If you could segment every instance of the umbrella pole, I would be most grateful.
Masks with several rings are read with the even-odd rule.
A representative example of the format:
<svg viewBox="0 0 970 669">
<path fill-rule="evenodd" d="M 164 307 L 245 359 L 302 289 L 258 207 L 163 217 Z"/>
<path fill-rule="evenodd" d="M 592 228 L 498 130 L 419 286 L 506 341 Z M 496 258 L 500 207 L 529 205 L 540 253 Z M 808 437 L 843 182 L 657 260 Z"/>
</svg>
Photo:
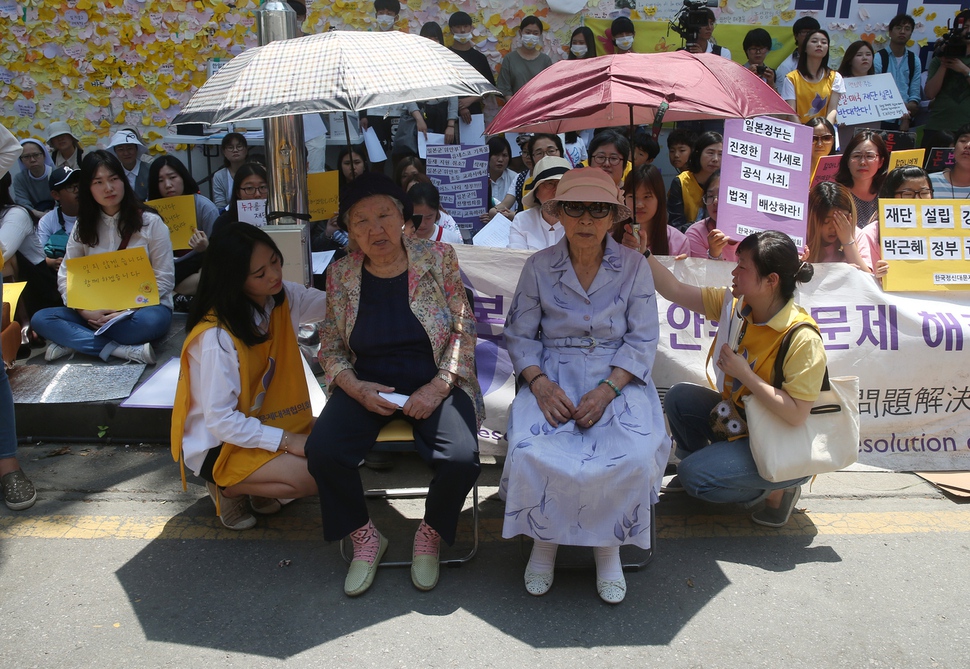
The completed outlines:
<svg viewBox="0 0 970 669">
<path fill-rule="evenodd" d="M 633 160 L 632 173 L 632 183 L 631 194 L 633 206 L 632 211 L 631 229 L 634 231 L 634 235 L 637 239 L 638 248 L 639 250 L 639 237 L 637 233 L 636 206 L 636 200 L 637 178 L 635 160 L 635 150 L 634 137 L 635 133 L 633 104 L 629 104 L 629 139 L 631 154 Z"/>
<path fill-rule="evenodd" d="M 352 178 L 356 179 L 358 175 L 356 175 L 352 153 L 352 146 L 349 134 L 349 123 L 347 117 L 347 112 L 343 112 L 343 121 L 347 146 L 350 157 L 350 165 Z M 340 165 L 337 165 L 339 171 L 341 169 Z"/>
</svg>

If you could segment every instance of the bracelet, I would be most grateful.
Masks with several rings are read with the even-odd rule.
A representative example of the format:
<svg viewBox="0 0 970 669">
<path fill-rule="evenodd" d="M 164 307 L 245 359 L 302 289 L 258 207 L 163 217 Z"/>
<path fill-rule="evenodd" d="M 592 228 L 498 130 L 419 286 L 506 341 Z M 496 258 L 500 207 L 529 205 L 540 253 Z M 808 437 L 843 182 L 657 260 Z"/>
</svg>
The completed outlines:
<svg viewBox="0 0 970 669">
<path fill-rule="evenodd" d="M 530 381 L 528 385 L 530 390 L 532 390 L 533 384 L 541 378 L 546 377 L 544 378 L 548 378 L 546 374 L 544 373 L 539 373 Z"/>
<path fill-rule="evenodd" d="M 651 252 L 649 248 L 644 251 L 643 255 L 645 258 L 649 258 L 651 256 Z"/>
<path fill-rule="evenodd" d="M 286 444 L 288 437 L 288 436 L 284 431 L 284 434 L 281 440 L 280 447 L 281 450 L 282 448 L 283 453 L 289 453 L 287 444 Z"/>
<path fill-rule="evenodd" d="M 850 240 L 852 241 L 843 244 L 843 246 L 850 246 L 856 244 L 857 240 L 855 239 Z"/>
<path fill-rule="evenodd" d="M 617 387 L 615 383 L 608 379 L 603 379 L 599 381 L 598 385 L 606 384 L 611 388 L 617 397 L 618 397 L 622 394 L 621 390 Z"/>
<path fill-rule="evenodd" d="M 455 383 L 444 373 L 440 373 L 436 375 L 436 378 L 441 380 L 445 382 L 448 386 L 449 390 L 454 389 Z"/>
</svg>

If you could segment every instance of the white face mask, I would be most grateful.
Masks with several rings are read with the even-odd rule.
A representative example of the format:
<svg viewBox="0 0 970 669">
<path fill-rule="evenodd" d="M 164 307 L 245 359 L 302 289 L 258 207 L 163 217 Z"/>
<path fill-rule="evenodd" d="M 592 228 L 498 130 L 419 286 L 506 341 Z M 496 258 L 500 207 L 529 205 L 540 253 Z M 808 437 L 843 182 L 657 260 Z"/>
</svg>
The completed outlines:
<svg viewBox="0 0 970 669">
<path fill-rule="evenodd" d="M 390 30 L 393 26 L 395 22 L 395 18 L 393 16 L 385 15 L 379 15 L 376 19 L 379 28 L 384 31 Z"/>
<path fill-rule="evenodd" d="M 633 45 L 634 41 L 634 37 L 630 36 L 624 36 L 626 37 L 617 38 L 615 41 L 617 47 L 623 50 L 629 50 Z"/>
<path fill-rule="evenodd" d="M 586 45 L 571 45 L 570 50 L 572 54 L 580 58 L 586 55 L 588 50 Z"/>
<path fill-rule="evenodd" d="M 538 48 L 541 40 L 540 36 L 527 34 L 522 36 L 522 43 L 525 47 L 530 49 L 534 49 Z"/>
<path fill-rule="evenodd" d="M 472 33 L 455 33 L 453 36 L 455 41 L 463 44 L 471 41 L 472 37 Z"/>
</svg>

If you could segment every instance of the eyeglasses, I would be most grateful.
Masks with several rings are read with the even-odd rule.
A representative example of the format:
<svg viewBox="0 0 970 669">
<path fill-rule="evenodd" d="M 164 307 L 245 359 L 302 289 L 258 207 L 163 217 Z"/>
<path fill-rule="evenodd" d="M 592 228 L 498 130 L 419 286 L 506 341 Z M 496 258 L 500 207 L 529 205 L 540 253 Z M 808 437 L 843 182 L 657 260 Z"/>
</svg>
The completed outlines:
<svg viewBox="0 0 970 669">
<path fill-rule="evenodd" d="M 559 149 L 554 146 L 548 148 L 544 150 L 540 149 L 534 150 L 531 155 L 532 155 L 534 159 L 539 160 L 547 156 L 558 157 L 561 155 Z"/>
<path fill-rule="evenodd" d="M 239 191 L 249 196 L 257 193 L 261 195 L 264 195 L 268 193 L 268 185 L 265 184 L 260 186 L 250 186 L 240 187 Z"/>
<path fill-rule="evenodd" d="M 43 159 L 44 155 L 45 154 L 37 152 L 39 153 L 33 153 L 27 154 L 25 153 L 20 156 L 23 161 L 30 161 L 39 159 Z"/>
<path fill-rule="evenodd" d="M 719 196 L 716 192 L 712 194 L 705 194 L 702 198 L 702 202 L 705 204 L 711 204 L 714 202 L 719 200 Z"/>
<path fill-rule="evenodd" d="M 856 162 L 862 162 L 863 160 L 867 162 L 875 162 L 880 156 L 876 153 L 854 153 L 849 156 L 851 161 Z"/>
<path fill-rule="evenodd" d="M 769 50 L 769 47 L 765 46 L 751 46 L 746 50 L 748 51 L 761 52 L 765 52 Z"/>
<path fill-rule="evenodd" d="M 240 145 L 230 145 L 226 147 L 226 150 L 232 152 L 237 152 L 245 150 L 247 147 Z"/>
<path fill-rule="evenodd" d="M 623 161 L 623 157 L 617 154 L 608 155 L 604 154 L 596 154 L 592 156 L 592 162 L 599 166 L 603 166 L 607 164 L 614 166 L 619 164 Z"/>
<path fill-rule="evenodd" d="M 601 219 L 606 217 L 613 213 L 615 206 L 607 203 L 598 202 L 594 202 L 587 205 L 580 202 L 560 202 L 560 206 L 563 212 L 570 217 L 577 218 L 588 212 L 591 217 L 595 219 Z"/>
<path fill-rule="evenodd" d="M 59 189 L 62 192 L 66 191 L 76 195 L 79 190 L 79 186 L 76 184 L 71 184 L 73 185 L 63 187 Z"/>
<path fill-rule="evenodd" d="M 895 191 L 895 195 L 901 198 L 910 199 L 932 199 L 934 192 L 932 189 L 928 188 L 917 190 L 904 189 Z"/>
<path fill-rule="evenodd" d="M 818 144 L 830 142 L 834 140 L 834 135 L 830 134 L 826 134 L 822 135 L 814 135 L 811 142 Z"/>
</svg>

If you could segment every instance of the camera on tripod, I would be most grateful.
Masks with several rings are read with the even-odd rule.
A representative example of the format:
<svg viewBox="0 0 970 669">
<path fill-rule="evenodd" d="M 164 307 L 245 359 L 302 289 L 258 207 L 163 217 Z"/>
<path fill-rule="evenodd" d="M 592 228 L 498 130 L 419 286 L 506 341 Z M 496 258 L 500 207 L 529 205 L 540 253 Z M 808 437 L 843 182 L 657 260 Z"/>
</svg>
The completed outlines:
<svg viewBox="0 0 970 669">
<path fill-rule="evenodd" d="M 958 16 L 953 27 L 942 37 L 938 41 L 935 48 L 935 53 L 941 58 L 961 58 L 967 55 L 968 38 L 964 34 L 965 20 L 963 16 Z"/>
<path fill-rule="evenodd" d="M 710 8 L 718 7 L 718 0 L 684 0 L 683 6 L 676 16 L 669 23 L 669 27 L 684 39 L 687 47 L 697 44 L 698 37 L 700 29 L 708 26 L 710 21 Z"/>
</svg>

